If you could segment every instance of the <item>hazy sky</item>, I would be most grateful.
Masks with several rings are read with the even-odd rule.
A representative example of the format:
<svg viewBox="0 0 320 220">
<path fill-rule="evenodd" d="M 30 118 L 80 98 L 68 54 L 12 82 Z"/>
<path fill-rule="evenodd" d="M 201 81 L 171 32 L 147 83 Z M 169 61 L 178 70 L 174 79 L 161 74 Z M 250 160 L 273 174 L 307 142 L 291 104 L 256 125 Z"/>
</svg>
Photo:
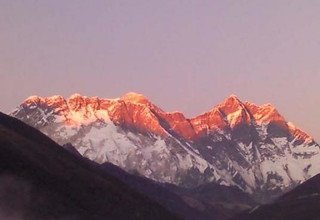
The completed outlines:
<svg viewBox="0 0 320 220">
<path fill-rule="evenodd" d="M 0 0 L 0 111 L 8 112 L 29 96 L 34 94 L 44 96 L 59 94 L 67 97 L 76 92 L 87 96 L 118 97 L 129 91 L 144 93 L 152 101 L 167 111 L 180 110 L 190 117 L 206 111 L 231 94 L 236 94 L 241 100 L 249 100 L 258 104 L 270 102 L 288 119 L 320 141 L 320 0 L 314 0 L 266 0 L 262 1 L 240 0 L 229 1 L 225 0 L 192 1 L 162 0 L 116 0 L 112 1 L 60 0 Z"/>
</svg>

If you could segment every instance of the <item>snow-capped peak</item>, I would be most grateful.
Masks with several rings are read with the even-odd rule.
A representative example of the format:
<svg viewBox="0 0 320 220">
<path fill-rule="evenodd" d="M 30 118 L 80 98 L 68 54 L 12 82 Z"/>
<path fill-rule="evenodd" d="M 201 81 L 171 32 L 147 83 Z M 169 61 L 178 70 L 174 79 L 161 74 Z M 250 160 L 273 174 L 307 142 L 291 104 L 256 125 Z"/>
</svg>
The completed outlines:
<svg viewBox="0 0 320 220">
<path fill-rule="evenodd" d="M 53 96 L 46 98 L 49 100 L 59 100 L 64 99 L 63 96 L 59 95 L 53 95 Z"/>
<path fill-rule="evenodd" d="M 65 101 L 64 97 L 63 97 L 59 95 L 55 95 L 55 96 L 48 97 L 44 99 L 44 102 L 48 104 L 49 106 L 52 105 L 64 105 Z"/>
<path fill-rule="evenodd" d="M 244 105 L 237 96 L 233 95 L 231 95 L 223 102 L 215 107 L 214 109 L 218 109 L 222 114 L 222 115 L 228 122 L 231 128 L 233 128 L 240 124 L 245 123 L 250 123 L 251 119 L 251 117 Z"/>
<path fill-rule="evenodd" d="M 28 103 L 26 104 L 31 103 L 36 103 L 44 100 L 43 99 L 43 98 L 39 96 L 33 95 L 31 96 L 30 96 L 26 99 L 25 99 L 24 103 Z"/>
<path fill-rule="evenodd" d="M 224 100 L 220 105 L 222 106 L 226 106 L 239 105 L 242 103 L 241 100 L 235 95 L 233 94 L 231 95 Z"/>
<path fill-rule="evenodd" d="M 254 104 L 249 102 L 245 102 L 245 105 L 247 109 L 253 117 L 257 124 L 264 124 L 272 122 L 285 122 L 285 120 L 284 118 L 277 110 L 273 105 L 269 103 L 258 106 Z"/>
<path fill-rule="evenodd" d="M 138 93 L 132 92 L 130 92 L 121 97 L 121 101 L 122 99 L 123 101 L 137 104 L 141 104 L 145 105 L 146 104 L 150 104 L 150 101 L 143 95 Z"/>
<path fill-rule="evenodd" d="M 68 99 L 73 99 L 83 97 L 85 96 L 82 96 L 82 95 L 78 93 L 75 93 L 71 95 Z"/>
</svg>

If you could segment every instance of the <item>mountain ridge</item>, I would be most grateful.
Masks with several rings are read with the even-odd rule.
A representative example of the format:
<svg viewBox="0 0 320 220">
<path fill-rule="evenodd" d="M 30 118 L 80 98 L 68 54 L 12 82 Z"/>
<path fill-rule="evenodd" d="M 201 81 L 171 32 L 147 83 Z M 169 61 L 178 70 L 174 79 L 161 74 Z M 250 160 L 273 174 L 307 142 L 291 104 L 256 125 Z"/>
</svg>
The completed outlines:
<svg viewBox="0 0 320 220">
<path fill-rule="evenodd" d="M 215 106 L 209 110 L 193 117 L 186 117 L 181 111 L 166 112 L 151 102 L 148 98 L 141 94 L 133 92 L 130 92 L 119 98 L 109 99 L 103 98 L 83 96 L 78 93 L 73 94 L 68 98 L 64 98 L 63 96 L 57 95 L 47 97 L 43 97 L 34 95 L 27 98 L 22 104 L 26 104 L 29 105 L 33 103 L 44 104 L 55 107 L 61 105 L 66 108 L 77 111 L 83 105 L 92 105 L 92 108 L 99 108 L 101 102 L 109 101 L 110 102 L 117 102 L 122 101 L 126 104 L 142 105 L 161 113 L 159 117 L 170 117 L 179 122 L 189 122 L 194 129 L 196 122 L 201 116 L 211 114 L 221 114 L 219 116 L 228 115 L 227 121 L 232 128 L 243 122 L 241 119 L 246 118 L 248 123 L 252 119 L 261 124 L 273 121 L 285 121 L 284 117 L 280 115 L 276 108 L 270 103 L 259 105 L 246 101 L 242 102 L 237 96 L 233 94 L 228 97 L 221 103 Z M 293 133 L 297 133 L 300 139 L 306 139 L 311 138 L 308 134 L 294 126 L 292 122 L 288 122 Z M 228 126 L 218 119 L 213 123 L 217 126 Z M 190 138 L 190 134 L 186 135 L 180 134 L 186 138 Z M 233 107 L 240 108 L 234 111 Z M 233 115 L 229 114 L 233 113 Z"/>
<path fill-rule="evenodd" d="M 62 145 L 68 142 L 72 143 L 82 155 L 99 163 L 110 162 L 128 171 L 134 170 L 149 178 L 162 182 L 167 182 L 187 186 L 195 186 L 205 183 L 214 182 L 224 185 L 234 185 L 247 192 L 259 194 L 260 199 L 270 195 L 278 195 L 320 172 L 316 165 L 320 158 L 319 146 L 313 138 L 286 120 L 271 104 L 267 104 L 259 106 L 249 102 L 243 102 L 234 95 L 230 96 L 221 103 L 215 106 L 211 110 L 192 118 L 186 118 L 182 112 L 166 112 L 148 100 L 145 96 L 135 93 L 128 93 L 120 98 L 114 99 L 106 99 L 95 97 L 87 97 L 76 94 L 67 99 L 60 96 L 44 97 L 32 96 L 25 100 L 11 115 L 37 128 Z"/>
</svg>

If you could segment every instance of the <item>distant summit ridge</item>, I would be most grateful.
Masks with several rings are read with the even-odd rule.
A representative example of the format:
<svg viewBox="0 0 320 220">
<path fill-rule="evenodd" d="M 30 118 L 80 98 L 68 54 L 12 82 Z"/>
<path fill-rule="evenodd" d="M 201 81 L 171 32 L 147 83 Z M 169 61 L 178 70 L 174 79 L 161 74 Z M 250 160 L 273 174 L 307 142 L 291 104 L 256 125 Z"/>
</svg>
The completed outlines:
<svg viewBox="0 0 320 220">
<path fill-rule="evenodd" d="M 290 131 L 297 141 L 315 141 L 310 136 L 295 126 L 291 123 L 286 122 L 285 118 L 281 115 L 273 105 L 269 103 L 258 106 L 248 101 L 242 102 L 236 95 L 232 94 L 219 104 L 213 107 L 213 109 L 201 115 L 188 119 L 180 112 L 165 112 L 149 101 L 147 97 L 142 94 L 133 92 L 129 92 L 120 98 L 110 99 L 83 96 L 78 93 L 72 95 L 66 99 L 59 95 L 55 95 L 50 97 L 30 96 L 21 104 L 25 106 L 35 107 L 43 105 L 55 108 L 54 111 L 60 110 L 66 112 L 65 116 L 68 115 L 68 111 L 72 111 L 78 114 L 80 110 L 87 109 L 82 114 L 87 117 L 82 117 L 84 120 L 95 115 L 92 111 L 101 110 L 108 114 L 110 120 L 116 123 L 133 124 L 139 125 L 139 121 L 142 121 L 149 117 L 151 130 L 157 134 L 166 136 L 166 132 L 161 128 L 160 121 L 163 120 L 169 124 L 172 130 L 186 139 L 194 139 L 203 133 L 207 133 L 213 130 L 223 129 L 227 127 L 232 129 L 242 124 L 246 124 L 255 123 L 261 126 L 265 124 L 274 123 L 281 124 Z M 133 118 L 129 119 L 130 113 L 142 110 L 140 104 L 146 108 L 143 110 L 148 117 L 144 118 Z M 109 114 L 108 109 L 113 103 L 117 109 Z M 148 125 L 142 125 L 142 130 L 148 131 Z M 81 122 L 77 117 L 77 123 Z M 128 108 L 128 104 L 132 104 Z"/>
<path fill-rule="evenodd" d="M 281 116 L 273 105 L 269 103 L 259 106 L 249 102 L 242 102 L 236 95 L 232 94 L 221 103 L 213 107 L 213 109 L 203 114 L 204 115 L 213 115 L 221 117 L 225 123 L 232 127 L 236 126 L 241 123 L 250 123 L 251 120 L 255 120 L 258 124 L 267 123 L 273 121 L 285 121 L 285 119 Z M 117 99 L 111 99 L 83 96 L 78 93 L 72 94 L 69 98 L 65 98 L 59 95 L 55 95 L 50 97 L 30 96 L 21 104 L 27 106 L 37 104 L 45 104 L 49 106 L 56 105 L 63 105 L 67 104 L 69 108 L 76 110 L 81 108 L 81 106 L 85 107 L 89 106 L 94 109 L 100 108 L 105 109 L 99 105 L 113 102 L 118 103 L 122 101 L 126 103 L 147 105 L 147 107 L 157 109 L 161 115 L 165 114 L 165 115 L 175 119 L 180 118 L 178 121 L 184 120 L 195 121 L 202 115 L 188 119 L 180 112 L 165 112 L 149 101 L 147 97 L 142 94 L 133 92 L 130 92 Z"/>
<path fill-rule="evenodd" d="M 162 182 L 167 182 L 190 187 L 196 186 L 203 183 L 214 182 L 224 185 L 233 185 L 247 192 L 254 194 L 262 200 L 285 191 L 319 173 L 320 153 L 319 145 L 307 134 L 286 120 L 271 104 L 267 104 L 259 106 L 249 102 L 243 102 L 235 95 L 230 96 L 207 112 L 193 118 L 187 118 L 180 112 L 166 112 L 151 102 L 144 95 L 131 92 L 119 98 L 111 99 L 84 96 L 75 94 L 66 99 L 60 96 L 44 97 L 32 96 L 26 99 L 11 115 L 37 128 L 57 142 L 62 145 L 70 142 L 84 156 L 99 163 L 110 162 L 123 168 L 128 171 L 134 170 L 147 177 Z"/>
</svg>

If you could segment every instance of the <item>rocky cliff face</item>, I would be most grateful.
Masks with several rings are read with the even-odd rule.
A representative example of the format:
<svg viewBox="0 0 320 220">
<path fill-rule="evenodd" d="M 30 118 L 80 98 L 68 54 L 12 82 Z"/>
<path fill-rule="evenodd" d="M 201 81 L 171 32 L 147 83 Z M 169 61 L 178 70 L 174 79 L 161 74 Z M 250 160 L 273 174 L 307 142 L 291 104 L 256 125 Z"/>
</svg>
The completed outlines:
<svg viewBox="0 0 320 220">
<path fill-rule="evenodd" d="M 128 171 L 138 172 L 147 177 L 162 182 L 167 182 L 190 187 L 209 182 L 215 182 L 225 185 L 234 185 L 247 192 L 258 195 L 261 200 L 264 196 L 276 195 L 306 180 L 320 172 L 320 152 L 319 145 L 308 135 L 285 120 L 273 106 L 269 104 L 260 106 L 247 102 L 242 102 L 234 95 L 229 97 L 223 102 L 207 112 L 194 118 L 189 119 L 179 112 L 168 113 L 160 109 L 141 94 L 130 93 L 118 99 L 103 99 L 95 97 L 90 98 L 76 94 L 67 99 L 60 96 L 56 96 L 45 98 L 34 96 L 24 101 L 11 115 L 37 128 L 60 144 L 72 143 L 83 156 L 100 163 L 110 162 L 123 168 Z"/>
</svg>

